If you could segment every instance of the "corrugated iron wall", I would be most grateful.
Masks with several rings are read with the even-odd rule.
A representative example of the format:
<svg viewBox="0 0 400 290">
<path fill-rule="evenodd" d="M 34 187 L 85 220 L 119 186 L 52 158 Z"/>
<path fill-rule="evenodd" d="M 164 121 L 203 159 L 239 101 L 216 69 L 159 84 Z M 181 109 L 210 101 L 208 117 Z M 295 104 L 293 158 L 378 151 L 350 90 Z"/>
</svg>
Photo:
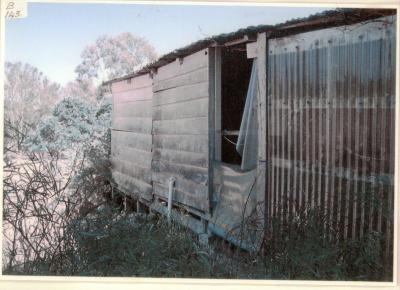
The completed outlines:
<svg viewBox="0 0 400 290">
<path fill-rule="evenodd" d="M 269 218 L 276 217 L 285 222 L 307 205 L 322 208 L 330 226 L 339 228 L 343 239 L 358 237 L 371 230 L 386 233 L 386 249 L 391 243 L 391 224 L 393 216 L 394 130 L 395 86 L 395 15 L 361 24 L 321 30 L 268 41 L 268 58 L 267 141 L 268 145 L 267 194 L 267 210 Z"/>
</svg>

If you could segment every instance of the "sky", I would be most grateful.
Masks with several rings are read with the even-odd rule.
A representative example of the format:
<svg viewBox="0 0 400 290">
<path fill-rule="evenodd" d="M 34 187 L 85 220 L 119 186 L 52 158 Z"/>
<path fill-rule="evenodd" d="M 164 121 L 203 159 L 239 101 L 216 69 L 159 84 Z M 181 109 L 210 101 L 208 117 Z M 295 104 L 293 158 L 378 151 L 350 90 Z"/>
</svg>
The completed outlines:
<svg viewBox="0 0 400 290">
<path fill-rule="evenodd" d="M 129 32 L 138 36 L 145 37 L 155 48 L 159 56 L 193 42 L 216 34 L 232 32 L 238 29 L 253 25 L 280 23 L 290 19 L 303 17 L 326 10 L 326 8 L 250 6 L 162 5 L 136 4 L 90 4 L 76 3 L 72 4 L 50 3 L 28 3 L 28 17 L 23 19 L 6 20 L 5 56 L 7 61 L 15 62 L 17 61 L 26 62 L 38 68 L 51 80 L 63 85 L 76 78 L 74 69 L 80 62 L 80 55 L 84 48 L 95 41 L 99 36 L 106 35 L 114 36 L 124 32 Z"/>
</svg>

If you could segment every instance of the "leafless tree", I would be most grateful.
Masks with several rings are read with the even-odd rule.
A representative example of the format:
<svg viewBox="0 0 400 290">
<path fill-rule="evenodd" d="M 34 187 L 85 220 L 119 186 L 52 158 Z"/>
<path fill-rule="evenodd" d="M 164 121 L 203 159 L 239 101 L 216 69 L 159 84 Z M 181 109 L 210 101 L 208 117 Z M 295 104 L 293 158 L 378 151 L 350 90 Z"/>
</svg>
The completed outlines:
<svg viewBox="0 0 400 290">
<path fill-rule="evenodd" d="M 81 55 L 82 61 L 75 70 L 78 75 L 78 79 L 82 81 L 89 80 L 89 79 L 93 80 L 98 84 L 109 79 L 122 76 L 132 72 L 155 60 L 157 55 L 153 46 L 145 39 L 141 37 L 135 36 L 130 33 L 122 33 L 122 34 L 112 37 L 104 35 L 100 37 L 92 44 L 87 46 L 83 51 Z"/>
<path fill-rule="evenodd" d="M 74 178 L 85 168 L 87 156 L 81 152 L 76 152 L 69 158 L 62 158 L 62 154 L 50 154 L 46 152 L 18 153 L 19 158 L 12 158 L 12 152 L 5 152 L 3 191 L 3 269 L 29 274 L 34 273 L 42 261 L 46 261 L 48 269 L 53 272 L 66 267 L 74 267 L 74 265 L 65 265 L 69 260 L 63 257 L 69 253 L 73 252 L 75 245 L 75 241 L 69 230 L 74 220 L 92 211 L 105 202 L 98 195 L 97 185 L 93 184 L 93 191 L 88 190 L 88 184 L 75 182 Z"/>
<path fill-rule="evenodd" d="M 10 123 L 11 128 L 17 129 L 9 132 L 12 133 L 12 140 L 16 142 L 17 149 L 20 149 L 26 134 L 32 126 L 36 125 L 42 116 L 47 113 L 54 104 L 58 101 L 59 91 L 59 85 L 50 81 L 36 68 L 26 63 L 16 62 L 17 63 L 6 62 L 5 67 L 5 120 Z"/>
</svg>

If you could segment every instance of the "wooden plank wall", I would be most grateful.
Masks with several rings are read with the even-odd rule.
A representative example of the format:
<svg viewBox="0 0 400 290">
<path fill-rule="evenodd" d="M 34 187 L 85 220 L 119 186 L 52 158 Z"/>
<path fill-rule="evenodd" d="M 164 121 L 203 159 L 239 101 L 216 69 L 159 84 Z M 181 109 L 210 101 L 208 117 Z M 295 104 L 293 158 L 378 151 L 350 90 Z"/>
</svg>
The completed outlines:
<svg viewBox="0 0 400 290">
<path fill-rule="evenodd" d="M 395 17 L 391 16 L 383 21 L 373 21 L 369 23 L 310 32 L 283 38 L 269 40 L 268 45 L 268 136 L 267 203 L 270 220 L 275 217 L 285 222 L 307 205 L 322 208 L 328 221 L 328 225 L 340 230 L 342 239 L 358 238 L 371 231 L 378 231 L 386 236 L 385 246 L 387 250 L 392 246 L 394 182 L 394 125 L 395 89 Z"/>
<path fill-rule="evenodd" d="M 169 64 L 159 68 L 154 78 L 153 95 L 153 160 L 152 164 L 153 184 L 153 193 L 160 197 L 167 198 L 168 192 L 168 179 L 172 176 L 177 178 L 174 202 L 188 206 L 196 210 L 207 213 L 209 209 L 208 185 L 209 181 L 208 171 L 209 155 L 209 50 L 205 49 Z"/>
<path fill-rule="evenodd" d="M 125 193 L 150 201 L 152 198 L 151 173 L 152 147 L 152 79 L 148 73 L 129 80 L 123 80 L 112 84 L 113 102 L 111 151 L 112 175 L 114 180 Z"/>
</svg>

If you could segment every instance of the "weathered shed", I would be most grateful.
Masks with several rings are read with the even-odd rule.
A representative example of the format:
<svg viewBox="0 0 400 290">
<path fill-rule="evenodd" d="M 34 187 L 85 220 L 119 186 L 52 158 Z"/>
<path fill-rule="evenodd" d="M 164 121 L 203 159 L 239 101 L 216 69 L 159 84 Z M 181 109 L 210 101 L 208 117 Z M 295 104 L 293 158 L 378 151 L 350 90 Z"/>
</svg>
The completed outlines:
<svg viewBox="0 0 400 290">
<path fill-rule="evenodd" d="M 387 234 L 386 247 L 390 246 L 392 214 L 385 214 L 393 209 L 394 140 L 395 74 L 395 10 L 342 9 L 274 26 L 259 26 L 204 40 L 168 54 L 136 73 L 111 81 L 114 100 L 112 142 L 113 177 L 116 184 L 124 193 L 133 196 L 154 210 L 168 214 L 167 202 L 173 185 L 171 215 L 199 233 L 211 233 L 221 236 L 246 249 L 253 250 L 259 247 L 266 231 L 274 230 L 271 223 L 274 218 L 288 220 L 308 205 L 325 209 L 331 225 L 343 228 L 343 238 L 362 236 L 368 230 L 377 230 Z M 381 201 L 378 209 L 372 206 L 370 192 L 378 192 L 373 196 Z"/>
<path fill-rule="evenodd" d="M 133 195 L 138 199 L 143 199 L 149 202 L 152 200 L 152 180 L 151 176 L 152 148 L 152 100 L 153 96 L 152 87 L 152 80 L 149 74 L 145 74 L 126 81 L 120 82 L 114 82 L 111 87 L 113 96 L 112 127 L 111 138 L 111 149 L 112 177 L 122 191 L 126 192 Z"/>
<path fill-rule="evenodd" d="M 210 210 L 209 187 L 209 118 L 210 112 L 209 108 L 210 96 L 209 78 L 210 70 L 209 49 L 204 49 L 193 54 L 159 68 L 154 76 L 153 83 L 153 161 L 152 165 L 153 173 L 153 192 L 155 196 L 167 199 L 168 195 L 168 179 L 172 176 L 176 178 L 174 200 L 183 205 L 208 214 Z"/>
</svg>

